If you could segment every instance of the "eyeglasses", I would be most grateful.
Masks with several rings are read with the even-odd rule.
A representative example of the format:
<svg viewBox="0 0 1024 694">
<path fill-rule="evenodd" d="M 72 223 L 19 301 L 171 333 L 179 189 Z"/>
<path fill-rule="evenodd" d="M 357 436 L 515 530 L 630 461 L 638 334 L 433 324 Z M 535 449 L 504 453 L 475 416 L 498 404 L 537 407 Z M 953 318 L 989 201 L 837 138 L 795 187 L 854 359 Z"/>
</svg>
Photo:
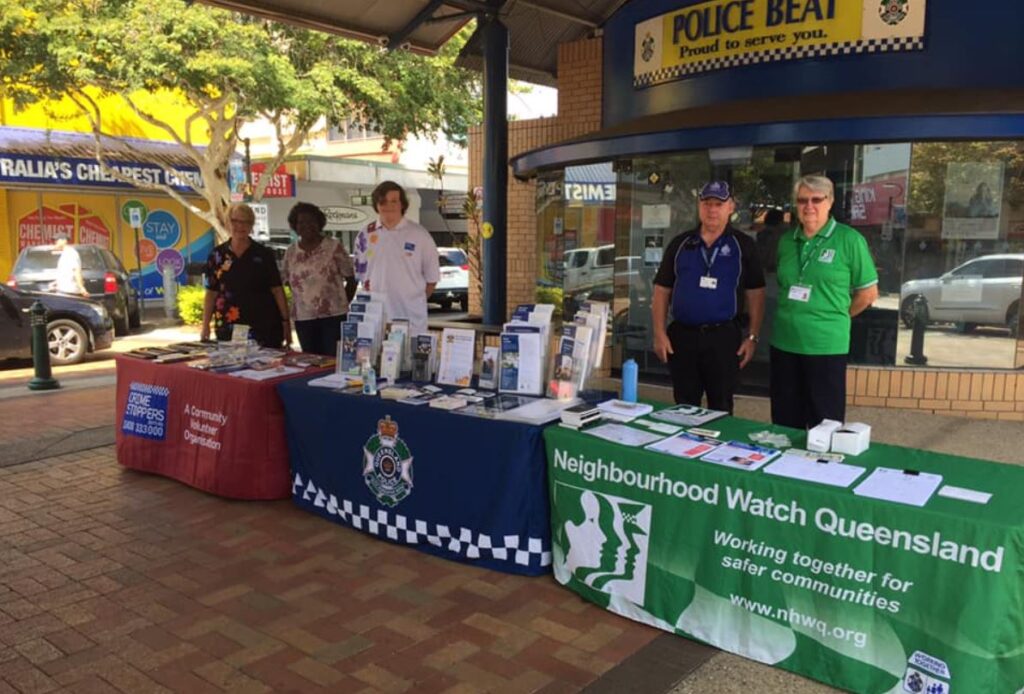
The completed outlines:
<svg viewBox="0 0 1024 694">
<path fill-rule="evenodd" d="M 828 200 L 828 196 L 814 196 L 810 197 L 798 197 L 796 200 L 797 205 L 802 207 L 810 203 L 814 205 L 819 205 Z"/>
</svg>

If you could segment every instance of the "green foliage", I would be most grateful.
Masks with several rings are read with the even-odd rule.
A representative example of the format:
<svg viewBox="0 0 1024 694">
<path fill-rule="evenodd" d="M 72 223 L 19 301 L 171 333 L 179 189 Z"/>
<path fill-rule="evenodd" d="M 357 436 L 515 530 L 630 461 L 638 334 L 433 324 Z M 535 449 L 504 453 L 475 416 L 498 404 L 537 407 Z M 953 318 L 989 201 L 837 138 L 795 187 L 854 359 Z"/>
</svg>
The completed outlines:
<svg viewBox="0 0 1024 694">
<path fill-rule="evenodd" d="M 179 316 L 186 325 L 200 325 L 202 321 L 203 303 L 204 302 L 205 290 L 202 286 L 190 285 L 183 285 L 178 288 L 177 299 L 177 307 Z"/>
<path fill-rule="evenodd" d="M 466 142 L 468 126 L 480 120 L 480 88 L 477 76 L 452 64 L 468 35 L 464 28 L 436 56 L 427 58 L 401 50 L 389 52 L 378 46 L 244 15 L 185 0 L 0 0 L 0 95 L 12 97 L 18 106 L 67 95 L 73 99 L 98 132 L 109 132 L 110 114 L 104 114 L 86 88 L 98 88 L 103 95 L 119 95 L 139 116 L 181 144 L 203 173 L 205 188 L 202 192 L 214 214 L 208 216 L 224 237 L 223 215 L 229 201 L 226 171 L 238 143 L 238 129 L 244 122 L 263 116 L 281 129 L 280 159 L 301 146 L 309 129 L 322 118 L 335 125 L 345 120 L 356 121 L 399 143 L 411 134 L 430 136 L 440 132 L 456 142 Z M 159 105 L 146 111 L 132 96 L 161 89 L 183 94 L 196 110 L 190 120 L 191 132 L 184 132 L 163 120 Z"/>
<path fill-rule="evenodd" d="M 535 297 L 536 303 L 544 303 L 553 304 L 555 308 L 553 315 L 553 320 L 559 321 L 563 320 L 563 289 L 560 287 L 537 287 L 535 291 Z"/>
</svg>

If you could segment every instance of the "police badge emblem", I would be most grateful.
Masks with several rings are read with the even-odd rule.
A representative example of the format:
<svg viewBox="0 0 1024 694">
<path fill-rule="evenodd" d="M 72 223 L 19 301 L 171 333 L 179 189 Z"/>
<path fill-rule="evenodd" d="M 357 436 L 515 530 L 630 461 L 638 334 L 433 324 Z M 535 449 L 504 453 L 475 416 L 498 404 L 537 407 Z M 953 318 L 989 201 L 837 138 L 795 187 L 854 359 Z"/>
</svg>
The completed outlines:
<svg viewBox="0 0 1024 694">
<path fill-rule="evenodd" d="M 878 12 L 882 21 L 891 26 L 895 26 L 904 20 L 909 12 L 909 0 L 881 0 Z"/>
<path fill-rule="evenodd" d="M 641 44 L 642 51 L 641 53 L 641 57 L 644 62 L 649 62 L 653 56 L 655 51 L 655 40 L 651 34 L 647 32 Z"/>
<path fill-rule="evenodd" d="M 393 508 L 411 493 L 413 485 L 412 454 L 405 442 L 398 435 L 398 425 L 388 414 L 384 419 L 378 420 L 377 433 L 370 437 L 364 445 L 363 477 L 367 486 L 381 504 Z"/>
</svg>

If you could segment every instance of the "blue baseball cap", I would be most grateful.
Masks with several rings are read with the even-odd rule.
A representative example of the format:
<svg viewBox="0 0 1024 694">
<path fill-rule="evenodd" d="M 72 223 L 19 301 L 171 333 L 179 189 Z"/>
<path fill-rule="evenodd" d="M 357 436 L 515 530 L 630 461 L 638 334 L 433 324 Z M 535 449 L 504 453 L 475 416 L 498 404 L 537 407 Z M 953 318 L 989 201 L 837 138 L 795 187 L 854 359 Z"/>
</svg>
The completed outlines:
<svg viewBox="0 0 1024 694">
<path fill-rule="evenodd" d="M 717 199 L 723 201 L 729 200 L 731 196 L 729 185 L 724 181 L 712 181 L 703 186 L 699 194 L 699 200 L 705 200 L 711 198 Z"/>
</svg>

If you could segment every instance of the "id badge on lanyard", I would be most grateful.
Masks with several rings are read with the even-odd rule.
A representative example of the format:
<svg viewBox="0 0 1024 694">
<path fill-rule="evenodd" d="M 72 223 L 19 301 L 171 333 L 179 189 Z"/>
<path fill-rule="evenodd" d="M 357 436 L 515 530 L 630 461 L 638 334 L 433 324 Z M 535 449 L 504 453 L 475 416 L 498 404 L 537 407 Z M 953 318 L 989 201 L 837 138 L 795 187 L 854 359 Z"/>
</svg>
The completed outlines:
<svg viewBox="0 0 1024 694">
<path fill-rule="evenodd" d="M 721 247 L 716 247 L 709 260 L 707 256 L 706 249 L 702 245 L 701 252 L 706 268 L 706 274 L 699 278 L 699 287 L 703 289 L 713 290 L 717 289 L 717 278 L 711 275 L 711 270 Z"/>
</svg>

